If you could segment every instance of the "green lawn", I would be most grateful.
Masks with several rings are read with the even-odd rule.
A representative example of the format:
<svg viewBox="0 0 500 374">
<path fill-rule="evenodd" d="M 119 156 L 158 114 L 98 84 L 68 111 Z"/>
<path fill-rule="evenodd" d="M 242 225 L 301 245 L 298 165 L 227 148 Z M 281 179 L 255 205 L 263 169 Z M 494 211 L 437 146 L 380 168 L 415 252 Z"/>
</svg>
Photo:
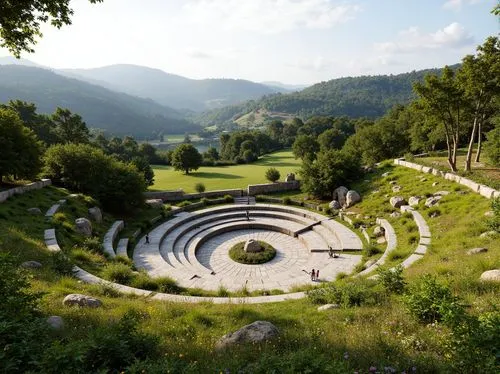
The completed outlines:
<svg viewBox="0 0 500 374">
<path fill-rule="evenodd" d="M 265 176 L 265 172 L 269 167 L 274 167 L 280 171 L 282 181 L 287 173 L 297 172 L 300 167 L 301 161 L 295 159 L 291 151 L 282 151 L 264 156 L 255 163 L 248 165 L 239 165 L 220 167 L 202 167 L 196 171 L 187 175 L 168 166 L 153 166 L 155 174 L 155 184 L 149 189 L 154 190 L 173 190 L 182 188 L 186 192 L 194 192 L 194 188 L 195 184 L 200 182 L 204 184 L 207 190 L 213 190 L 239 188 L 245 188 L 250 184 L 267 183 Z"/>
</svg>

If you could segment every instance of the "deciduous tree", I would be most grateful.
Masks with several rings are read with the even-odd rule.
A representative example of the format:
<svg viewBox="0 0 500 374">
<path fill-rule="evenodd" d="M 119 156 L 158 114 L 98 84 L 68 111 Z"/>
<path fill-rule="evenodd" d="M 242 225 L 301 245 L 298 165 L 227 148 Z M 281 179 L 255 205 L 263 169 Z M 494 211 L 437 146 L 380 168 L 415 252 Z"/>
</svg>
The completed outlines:
<svg viewBox="0 0 500 374">
<path fill-rule="evenodd" d="M 171 165 L 173 166 L 175 170 L 181 170 L 185 172 L 185 174 L 189 174 L 189 171 L 193 170 L 197 170 L 202 163 L 202 156 L 195 147 L 191 144 L 180 144 L 174 151 L 172 155 Z"/>
</svg>

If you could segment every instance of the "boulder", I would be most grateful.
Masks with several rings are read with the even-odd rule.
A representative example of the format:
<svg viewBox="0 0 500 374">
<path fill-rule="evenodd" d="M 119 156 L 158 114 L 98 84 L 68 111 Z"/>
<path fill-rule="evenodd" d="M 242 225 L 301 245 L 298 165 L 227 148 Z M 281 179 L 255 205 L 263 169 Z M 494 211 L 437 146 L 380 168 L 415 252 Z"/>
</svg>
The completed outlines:
<svg viewBox="0 0 500 374">
<path fill-rule="evenodd" d="M 408 203 L 409 205 L 413 207 L 414 206 L 418 206 L 419 202 L 420 202 L 421 198 L 417 196 L 413 196 L 409 198 Z"/>
<path fill-rule="evenodd" d="M 481 274 L 480 279 L 482 281 L 496 282 L 500 282 L 500 269 L 496 269 L 492 270 L 486 271 Z"/>
<path fill-rule="evenodd" d="M 146 199 L 146 204 L 150 206 L 151 207 L 155 208 L 159 208 L 163 207 L 163 200 L 161 199 L 148 199 L 147 201 Z"/>
<path fill-rule="evenodd" d="M 285 182 L 290 182 L 295 181 L 295 174 L 293 173 L 288 173 L 285 179 Z"/>
<path fill-rule="evenodd" d="M 474 248 L 470 249 L 465 253 L 468 255 L 473 255 L 487 252 L 488 251 L 487 248 L 480 247 L 478 248 Z"/>
<path fill-rule="evenodd" d="M 398 218 L 401 217 L 401 213 L 397 211 L 395 211 L 391 213 L 390 216 L 390 217 L 394 218 Z"/>
<path fill-rule="evenodd" d="M 385 235 L 385 230 L 384 228 L 380 226 L 376 226 L 373 231 L 374 236 L 376 237 L 380 237 Z"/>
<path fill-rule="evenodd" d="M 402 187 L 398 185 L 394 185 L 392 188 L 392 192 L 396 193 L 401 191 Z"/>
<path fill-rule="evenodd" d="M 320 306 L 316 309 L 319 311 L 324 311 L 334 309 L 338 309 L 340 306 L 337 304 L 326 304 L 321 306 Z"/>
<path fill-rule="evenodd" d="M 76 231 L 81 234 L 85 236 L 90 237 L 92 234 L 92 225 L 90 221 L 86 218 L 79 218 L 75 220 L 76 227 Z"/>
<path fill-rule="evenodd" d="M 433 196 L 426 199 L 425 206 L 427 207 L 431 207 L 437 205 L 438 205 L 439 201 L 441 198 L 441 196 Z"/>
<path fill-rule="evenodd" d="M 492 230 L 490 231 L 488 231 L 481 234 L 480 235 L 479 237 L 482 238 L 488 238 L 495 237 L 497 233 L 496 231 Z"/>
<path fill-rule="evenodd" d="M 341 206 L 345 206 L 346 198 L 346 196 L 349 190 L 345 187 L 343 186 L 339 186 L 341 187 L 336 188 L 333 193 L 332 200 L 337 200 L 340 204 Z"/>
<path fill-rule="evenodd" d="M 345 206 L 348 208 L 352 206 L 358 202 L 361 201 L 361 197 L 359 193 L 358 192 L 353 190 L 349 190 L 346 195 L 346 199 Z"/>
<path fill-rule="evenodd" d="M 25 261 L 27 262 L 23 262 L 21 265 L 22 268 L 31 269 L 37 269 L 42 268 L 42 264 L 40 262 L 34 261 Z"/>
<path fill-rule="evenodd" d="M 243 327 L 235 332 L 224 335 L 216 344 L 216 349 L 223 349 L 232 346 L 242 344 L 253 344 L 267 341 L 277 337 L 279 334 L 279 330 L 271 323 L 267 321 L 256 321 Z"/>
<path fill-rule="evenodd" d="M 97 223 L 101 223 L 102 221 L 102 213 L 99 207 L 93 207 L 88 209 L 88 213 L 91 219 Z"/>
<path fill-rule="evenodd" d="M 376 244 L 382 244 L 386 243 L 386 241 L 385 237 L 381 236 L 383 237 L 379 237 L 376 242 L 378 243 Z"/>
<path fill-rule="evenodd" d="M 98 299 L 86 295 L 78 294 L 70 294 L 65 297 L 63 301 L 63 305 L 70 306 L 75 306 L 95 308 L 102 306 L 102 302 Z"/>
<path fill-rule="evenodd" d="M 37 207 L 35 207 L 27 209 L 27 212 L 33 215 L 42 215 L 42 214 L 41 210 Z"/>
<path fill-rule="evenodd" d="M 329 204 L 329 208 L 332 209 L 338 210 L 342 208 L 341 207 L 340 203 L 336 200 L 332 200 Z"/>
<path fill-rule="evenodd" d="M 52 329 L 57 330 L 62 330 L 64 327 L 64 322 L 61 316 L 51 316 L 47 318 L 47 322 Z"/>
<path fill-rule="evenodd" d="M 259 242 L 253 239 L 250 239 L 246 241 L 244 248 L 244 252 L 249 253 L 254 253 L 261 252 L 263 249 Z"/>
<path fill-rule="evenodd" d="M 404 198 L 400 196 L 395 196 L 391 198 L 390 201 L 391 206 L 395 208 L 399 208 L 404 205 L 406 204 L 406 202 Z"/>
</svg>

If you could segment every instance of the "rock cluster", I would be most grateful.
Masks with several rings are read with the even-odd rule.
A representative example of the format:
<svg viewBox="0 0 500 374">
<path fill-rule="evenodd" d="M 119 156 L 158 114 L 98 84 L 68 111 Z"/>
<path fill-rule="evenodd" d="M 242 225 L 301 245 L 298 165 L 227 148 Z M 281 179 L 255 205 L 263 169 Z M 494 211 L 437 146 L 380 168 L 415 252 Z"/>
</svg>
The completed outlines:
<svg viewBox="0 0 500 374">
<path fill-rule="evenodd" d="M 81 234 L 88 237 L 92 236 L 92 225 L 90 221 L 86 218 L 77 218 L 75 221 L 76 227 L 76 231 Z"/>
<path fill-rule="evenodd" d="M 348 190 L 345 186 L 340 186 L 333 191 L 332 198 L 333 198 L 329 205 L 333 209 L 348 208 L 352 206 L 361 200 L 361 196 L 358 192 L 353 190 Z"/>
<path fill-rule="evenodd" d="M 243 327 L 235 332 L 226 334 L 217 343 L 215 348 L 219 350 L 228 347 L 241 344 L 253 344 L 267 341 L 277 337 L 279 335 L 279 331 L 275 325 L 267 321 L 256 321 Z"/>
<path fill-rule="evenodd" d="M 75 306 L 95 308 L 102 306 L 102 302 L 98 299 L 86 295 L 78 294 L 70 294 L 65 297 L 63 301 L 63 305 L 70 306 Z"/>
<path fill-rule="evenodd" d="M 250 239 L 246 241 L 244 248 L 244 252 L 249 253 L 255 253 L 263 251 L 263 249 L 259 242 L 253 239 Z"/>
</svg>

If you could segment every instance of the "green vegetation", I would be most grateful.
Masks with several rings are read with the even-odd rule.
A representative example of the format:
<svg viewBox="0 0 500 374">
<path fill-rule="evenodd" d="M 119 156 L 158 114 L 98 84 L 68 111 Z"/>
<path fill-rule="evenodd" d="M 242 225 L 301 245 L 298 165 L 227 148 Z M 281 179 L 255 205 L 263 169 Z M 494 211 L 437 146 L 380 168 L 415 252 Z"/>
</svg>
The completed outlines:
<svg viewBox="0 0 500 374">
<path fill-rule="evenodd" d="M 270 168 L 266 170 L 265 176 L 267 180 L 274 183 L 280 179 L 280 172 L 275 168 Z"/>
<path fill-rule="evenodd" d="M 230 189 L 237 188 L 245 188 L 250 184 L 266 183 L 265 175 L 265 171 L 271 166 L 275 167 L 282 175 L 292 172 L 296 172 L 300 166 L 300 161 L 296 160 L 290 151 L 280 151 L 262 157 L 257 161 L 252 164 L 214 167 L 200 167 L 197 172 L 192 172 L 188 175 L 177 173 L 172 167 L 158 166 L 154 166 L 155 182 L 151 189 L 154 190 L 173 190 L 181 188 L 186 192 L 194 192 L 194 185 L 197 183 L 203 183 L 208 190 Z"/>
<path fill-rule="evenodd" d="M 176 148 L 172 154 L 171 163 L 175 170 L 180 171 L 184 171 L 187 176 L 191 170 L 197 170 L 201 166 L 202 162 L 202 156 L 195 147 L 191 144 L 181 144 Z"/>
<path fill-rule="evenodd" d="M 245 242 L 240 242 L 231 247 L 229 251 L 229 255 L 232 260 L 244 264 L 262 264 L 271 261 L 276 255 L 276 251 L 271 245 L 267 243 L 262 241 L 257 241 L 263 250 L 259 252 L 245 252 L 244 250 Z"/>
</svg>

